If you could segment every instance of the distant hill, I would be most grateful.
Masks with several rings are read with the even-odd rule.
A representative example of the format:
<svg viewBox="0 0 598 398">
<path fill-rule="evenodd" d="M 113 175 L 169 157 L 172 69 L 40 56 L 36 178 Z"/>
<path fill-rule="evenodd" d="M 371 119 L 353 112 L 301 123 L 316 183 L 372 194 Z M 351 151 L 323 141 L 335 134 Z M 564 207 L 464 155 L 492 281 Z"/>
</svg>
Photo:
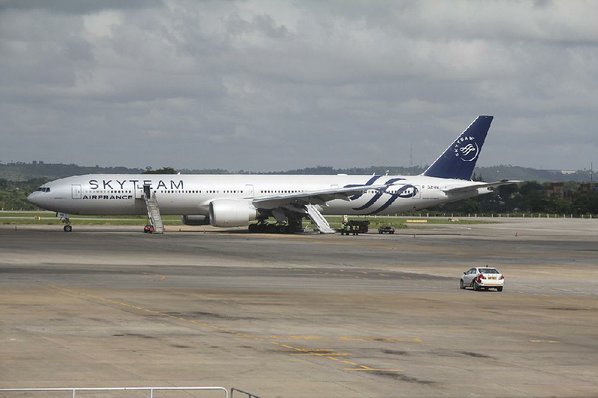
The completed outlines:
<svg viewBox="0 0 598 398">
<path fill-rule="evenodd" d="M 61 164 L 38 162 L 27 163 L 18 162 L 14 163 L 0 163 L 0 179 L 12 181 L 26 181 L 31 179 L 42 178 L 50 180 L 74 175 L 91 174 L 111 174 L 144 173 L 145 169 L 138 168 L 116 167 L 84 166 L 73 164 Z M 513 179 L 525 181 L 552 182 L 570 181 L 581 182 L 590 182 L 590 174 L 589 170 L 577 171 L 571 171 L 541 170 L 508 165 L 481 167 L 474 169 L 475 176 L 486 181 L 494 181 L 504 179 Z M 234 173 L 247 174 L 251 173 L 260 174 L 313 174 L 317 175 L 336 174 L 361 174 L 368 175 L 377 174 L 382 175 L 386 174 L 395 175 L 416 175 L 421 173 L 426 169 L 421 167 L 379 166 L 373 166 L 361 168 L 338 169 L 326 166 L 318 166 L 301 169 L 273 172 L 230 171 L 221 169 L 192 170 L 186 169 L 178 170 L 183 174 L 229 174 Z"/>
<path fill-rule="evenodd" d="M 144 171 L 143 169 L 135 169 L 123 167 L 80 166 L 73 164 L 58 164 L 39 162 L 28 163 L 18 162 L 4 164 L 0 162 L 0 178 L 11 181 L 24 181 L 36 178 L 56 179 L 76 175 L 99 173 L 140 173 Z"/>
<path fill-rule="evenodd" d="M 550 182 L 562 182 L 566 181 L 583 182 L 589 182 L 591 178 L 589 170 L 568 171 L 554 170 L 543 170 L 507 165 L 476 168 L 475 173 L 486 181 L 496 181 L 504 179 L 513 179 L 525 181 Z"/>
<path fill-rule="evenodd" d="M 416 175 L 422 173 L 424 169 L 417 167 L 381 166 L 372 166 L 364 168 L 357 168 L 357 167 L 345 169 L 336 169 L 332 167 L 320 166 L 316 167 L 313 167 L 301 169 L 268 173 L 266 174 L 308 174 L 319 175 L 342 174 L 365 175 L 370 175 L 374 174 L 383 175 L 387 174 L 392 175 Z"/>
</svg>

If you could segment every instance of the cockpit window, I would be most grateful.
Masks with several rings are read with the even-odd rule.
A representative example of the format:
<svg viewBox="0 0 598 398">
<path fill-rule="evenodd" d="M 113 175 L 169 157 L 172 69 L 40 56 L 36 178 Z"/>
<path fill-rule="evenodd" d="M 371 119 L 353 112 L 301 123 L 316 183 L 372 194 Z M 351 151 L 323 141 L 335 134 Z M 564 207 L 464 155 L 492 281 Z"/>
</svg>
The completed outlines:
<svg viewBox="0 0 598 398">
<path fill-rule="evenodd" d="M 50 192 L 50 188 L 48 187 L 40 187 L 36 190 L 38 191 L 43 192 Z"/>
</svg>

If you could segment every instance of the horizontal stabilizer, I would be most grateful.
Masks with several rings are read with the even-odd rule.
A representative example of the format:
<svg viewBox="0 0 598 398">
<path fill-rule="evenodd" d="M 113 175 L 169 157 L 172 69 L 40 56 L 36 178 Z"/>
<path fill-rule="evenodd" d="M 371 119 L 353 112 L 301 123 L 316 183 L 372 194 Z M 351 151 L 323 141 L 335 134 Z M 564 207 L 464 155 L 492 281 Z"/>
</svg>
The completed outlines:
<svg viewBox="0 0 598 398">
<path fill-rule="evenodd" d="M 474 191 L 480 188 L 485 188 L 491 190 L 494 188 L 505 185 L 510 185 L 514 184 L 521 183 L 521 181 L 515 180 L 503 180 L 499 181 L 490 183 L 486 183 L 482 182 L 478 184 L 446 189 L 442 191 L 448 194 L 456 194 Z"/>
</svg>

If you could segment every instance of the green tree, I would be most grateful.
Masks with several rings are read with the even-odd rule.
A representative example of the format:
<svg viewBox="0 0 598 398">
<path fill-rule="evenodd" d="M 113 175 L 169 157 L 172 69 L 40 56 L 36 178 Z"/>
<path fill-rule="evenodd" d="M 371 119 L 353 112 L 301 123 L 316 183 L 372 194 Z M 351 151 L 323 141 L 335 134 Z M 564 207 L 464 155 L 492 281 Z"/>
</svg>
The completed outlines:
<svg viewBox="0 0 598 398">
<path fill-rule="evenodd" d="M 170 167 L 165 167 L 158 169 L 154 170 L 148 167 L 143 173 L 144 174 L 178 174 L 178 173 L 174 168 Z"/>
</svg>

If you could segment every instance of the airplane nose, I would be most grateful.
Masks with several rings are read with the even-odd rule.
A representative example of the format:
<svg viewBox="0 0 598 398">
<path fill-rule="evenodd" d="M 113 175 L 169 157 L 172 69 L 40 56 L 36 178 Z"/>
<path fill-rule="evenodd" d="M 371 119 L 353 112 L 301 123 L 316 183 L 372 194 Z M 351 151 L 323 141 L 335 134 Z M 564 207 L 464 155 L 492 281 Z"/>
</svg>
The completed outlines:
<svg viewBox="0 0 598 398">
<path fill-rule="evenodd" d="M 33 204 L 38 205 L 40 204 L 38 202 L 39 196 L 37 192 L 33 192 L 27 196 L 27 201 L 28 201 Z"/>
</svg>

